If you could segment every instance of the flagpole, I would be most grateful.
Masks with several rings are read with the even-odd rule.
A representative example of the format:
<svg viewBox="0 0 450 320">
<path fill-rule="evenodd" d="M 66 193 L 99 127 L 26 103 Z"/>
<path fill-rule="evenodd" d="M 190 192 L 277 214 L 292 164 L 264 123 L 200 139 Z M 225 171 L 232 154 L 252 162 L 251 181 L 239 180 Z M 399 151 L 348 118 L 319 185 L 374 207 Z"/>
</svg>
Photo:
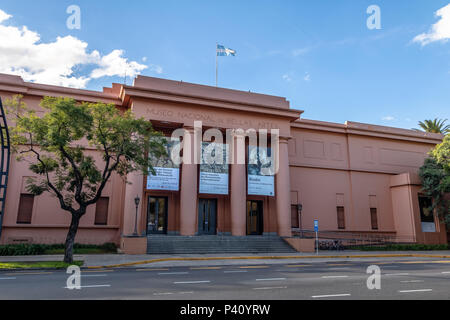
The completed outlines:
<svg viewBox="0 0 450 320">
<path fill-rule="evenodd" d="M 216 87 L 218 87 L 218 54 L 217 50 L 218 46 L 218 43 L 216 43 Z"/>
</svg>

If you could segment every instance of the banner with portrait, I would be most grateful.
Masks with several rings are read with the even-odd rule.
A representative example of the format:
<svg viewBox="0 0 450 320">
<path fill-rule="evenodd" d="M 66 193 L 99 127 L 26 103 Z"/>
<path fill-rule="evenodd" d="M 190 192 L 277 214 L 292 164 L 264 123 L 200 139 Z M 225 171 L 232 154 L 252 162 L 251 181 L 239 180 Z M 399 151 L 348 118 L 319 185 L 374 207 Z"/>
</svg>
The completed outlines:
<svg viewBox="0 0 450 320">
<path fill-rule="evenodd" d="M 248 195 L 271 196 L 275 196 L 275 175 L 273 161 L 271 157 L 271 148 L 259 148 L 259 147 L 250 145 L 248 148 Z"/>
<path fill-rule="evenodd" d="M 199 193 L 203 194 L 228 195 L 229 191 L 229 166 L 227 162 L 228 145 L 224 144 L 204 142 L 202 144 L 202 160 L 200 165 L 199 184 Z"/>
<path fill-rule="evenodd" d="M 166 148 L 167 155 L 157 158 L 151 156 L 151 164 L 155 171 L 155 175 L 150 173 L 147 179 L 147 190 L 179 191 L 180 185 L 180 165 L 173 162 L 171 155 L 174 147 L 180 144 L 180 139 L 167 139 Z"/>
</svg>

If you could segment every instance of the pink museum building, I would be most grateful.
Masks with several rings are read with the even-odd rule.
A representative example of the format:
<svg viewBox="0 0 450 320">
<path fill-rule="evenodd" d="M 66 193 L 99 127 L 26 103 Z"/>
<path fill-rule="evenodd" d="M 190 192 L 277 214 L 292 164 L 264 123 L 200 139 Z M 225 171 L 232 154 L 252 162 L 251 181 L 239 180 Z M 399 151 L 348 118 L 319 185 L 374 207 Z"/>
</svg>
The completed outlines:
<svg viewBox="0 0 450 320">
<path fill-rule="evenodd" d="M 136 115 L 152 121 L 153 127 L 169 136 L 174 130 L 182 128 L 191 133 L 195 121 L 201 121 L 204 129 L 280 129 L 279 170 L 270 184 L 260 188 L 249 177 L 249 166 L 242 164 L 230 164 L 226 169 L 224 182 L 218 187 L 210 187 L 203 178 L 201 165 L 183 164 L 171 171 L 171 179 L 157 181 L 137 173 L 127 177 L 132 184 L 127 184 L 116 175 L 108 184 L 102 198 L 82 219 L 76 242 L 94 244 L 113 242 L 121 246 L 124 252 L 145 253 L 152 245 L 152 237 L 156 240 L 162 237 L 182 239 L 208 237 L 243 239 L 257 237 L 276 240 L 280 236 L 298 249 L 294 238 L 303 233 L 298 230 L 314 230 L 314 220 L 319 220 L 320 232 L 347 239 L 380 236 L 403 242 L 436 244 L 447 243 L 447 233 L 444 225 L 435 217 L 424 214 L 429 200 L 421 195 L 421 188 L 417 173 L 431 149 L 442 141 L 441 135 L 353 122 L 341 124 L 301 119 L 302 111 L 291 109 L 286 98 L 141 76 L 136 77 L 133 85 L 114 84 L 100 92 L 68 88 L 25 82 L 18 76 L 0 75 L 0 97 L 4 100 L 20 93 L 27 105 L 38 110 L 40 101 L 44 96 L 72 97 L 78 101 L 112 103 L 122 110 L 131 109 Z M 17 162 L 12 155 L 8 187 L 0 243 L 63 243 L 70 220 L 69 214 L 61 210 L 57 201 L 46 194 L 36 197 L 27 193 L 25 182 L 31 175 L 26 162 Z M 247 139 L 236 134 L 232 139 Z M 140 200 L 137 211 L 135 201 L 137 196 Z M 136 230 L 139 237 L 132 236 Z"/>
</svg>

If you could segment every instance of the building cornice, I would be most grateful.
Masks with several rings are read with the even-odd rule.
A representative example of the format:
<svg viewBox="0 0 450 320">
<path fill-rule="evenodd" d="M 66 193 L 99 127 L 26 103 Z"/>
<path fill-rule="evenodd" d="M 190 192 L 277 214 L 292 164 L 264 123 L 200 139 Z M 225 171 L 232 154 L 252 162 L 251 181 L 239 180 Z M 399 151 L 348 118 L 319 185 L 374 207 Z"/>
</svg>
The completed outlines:
<svg viewBox="0 0 450 320">
<path fill-rule="evenodd" d="M 193 105 L 198 106 L 212 107 L 239 112 L 249 112 L 284 118 L 288 118 L 292 122 L 298 120 L 303 112 L 304 111 L 289 109 L 285 109 L 259 104 L 245 104 L 234 101 L 230 101 L 222 99 L 217 99 L 181 94 L 177 94 L 172 92 L 161 90 L 152 90 L 145 88 L 140 88 L 128 86 L 123 86 L 120 96 L 123 102 L 123 105 L 129 106 L 130 102 L 133 98 L 155 100 Z"/>
<path fill-rule="evenodd" d="M 295 128 L 321 131 L 353 135 L 357 135 L 388 139 L 408 141 L 421 143 L 438 144 L 442 143 L 443 135 L 412 130 L 367 124 L 349 121 L 344 124 L 333 123 L 313 120 L 302 119 L 294 122 L 291 126 Z"/>
</svg>

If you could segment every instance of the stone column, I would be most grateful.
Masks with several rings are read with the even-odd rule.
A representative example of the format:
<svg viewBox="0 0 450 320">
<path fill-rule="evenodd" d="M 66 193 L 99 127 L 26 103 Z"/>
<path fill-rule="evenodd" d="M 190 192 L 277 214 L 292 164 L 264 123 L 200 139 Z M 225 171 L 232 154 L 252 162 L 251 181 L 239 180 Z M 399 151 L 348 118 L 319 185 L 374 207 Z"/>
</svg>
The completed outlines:
<svg viewBox="0 0 450 320">
<path fill-rule="evenodd" d="M 246 182 L 245 154 L 247 150 L 245 146 L 245 134 L 235 134 L 233 138 L 232 150 L 233 160 L 231 167 L 231 192 L 230 196 L 231 206 L 231 227 L 233 236 L 245 236 L 247 232 L 246 229 L 246 201 L 247 197 Z"/>
<path fill-rule="evenodd" d="M 279 167 L 278 172 L 276 176 L 276 201 L 277 215 L 278 235 L 284 237 L 289 237 L 292 235 L 291 224 L 291 203 L 290 194 L 291 196 L 290 183 L 289 161 L 288 152 L 288 139 L 280 136 L 279 143 Z"/>
<path fill-rule="evenodd" d="M 143 195 L 143 176 L 141 172 L 135 172 L 128 174 L 127 179 L 131 184 L 126 185 L 124 205 L 124 212 L 122 235 L 129 236 L 133 234 L 134 232 L 136 216 L 136 207 L 134 198 L 135 199 L 137 195 L 141 200 L 138 210 L 137 225 L 138 234 L 141 235 L 142 233 L 142 228 L 140 228 L 140 221 L 141 207 L 144 202 Z"/>
<path fill-rule="evenodd" d="M 197 231 L 197 195 L 198 175 L 197 177 L 198 166 L 194 160 L 194 129 L 190 127 L 186 127 L 183 139 L 183 160 L 181 178 L 180 203 L 180 234 L 184 236 L 194 236 Z"/>
</svg>

